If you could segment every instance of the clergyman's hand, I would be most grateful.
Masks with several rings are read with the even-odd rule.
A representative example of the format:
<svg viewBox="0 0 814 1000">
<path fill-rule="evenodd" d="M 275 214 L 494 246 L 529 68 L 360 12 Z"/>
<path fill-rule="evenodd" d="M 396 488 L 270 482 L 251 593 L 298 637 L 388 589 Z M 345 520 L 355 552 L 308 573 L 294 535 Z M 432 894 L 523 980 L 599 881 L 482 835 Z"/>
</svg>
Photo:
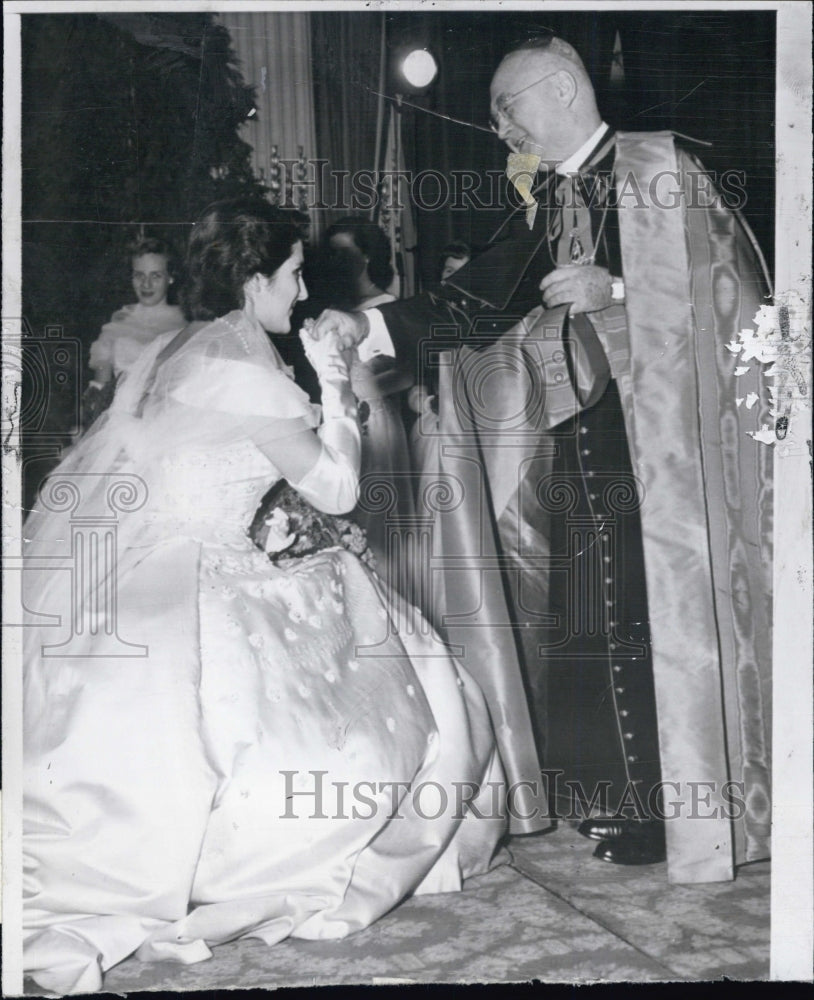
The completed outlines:
<svg viewBox="0 0 814 1000">
<path fill-rule="evenodd" d="M 612 303 L 612 279 L 609 271 L 605 268 L 594 265 L 577 264 L 558 267 L 544 278 L 540 284 L 544 304 L 548 309 L 571 303 L 570 314 L 589 313 L 609 307 Z"/>
<path fill-rule="evenodd" d="M 320 340 L 332 333 L 336 335 L 339 346 L 345 351 L 355 347 L 365 339 L 369 332 L 369 322 L 366 315 L 362 312 L 349 313 L 331 309 L 325 309 L 313 323 L 306 328 L 308 336 L 315 340 Z"/>
</svg>

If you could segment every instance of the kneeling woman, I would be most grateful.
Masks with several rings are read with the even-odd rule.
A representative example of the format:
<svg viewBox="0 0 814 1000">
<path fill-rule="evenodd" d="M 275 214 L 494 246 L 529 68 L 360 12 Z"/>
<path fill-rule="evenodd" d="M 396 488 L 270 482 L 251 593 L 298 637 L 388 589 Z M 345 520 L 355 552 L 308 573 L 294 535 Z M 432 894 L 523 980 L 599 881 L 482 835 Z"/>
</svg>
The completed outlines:
<svg viewBox="0 0 814 1000">
<path fill-rule="evenodd" d="M 259 501 L 273 483 L 284 477 L 310 504 L 327 513 L 347 512 L 355 504 L 360 444 L 346 362 L 333 341 L 306 342 L 322 387 L 322 415 L 292 380 L 266 333 L 287 334 L 293 305 L 307 294 L 301 278 L 302 238 L 292 218 L 260 201 L 214 205 L 195 226 L 189 256 L 194 315 L 205 320 L 151 344 L 119 387 L 113 404 L 43 486 L 40 502 L 27 524 L 26 604 L 33 615 L 25 643 L 26 970 L 45 990 L 71 992 L 100 989 L 104 971 L 128 956 L 193 962 L 210 956 L 209 946 L 238 937 L 336 939 L 368 925 L 410 893 L 457 890 L 463 878 L 489 869 L 504 829 L 501 772 L 483 699 L 475 683 L 417 627 L 402 637 L 393 627 L 395 608 L 382 583 L 352 554 L 339 547 L 272 563 L 246 535 Z M 85 516 L 119 510 L 114 549 L 101 572 L 39 573 L 37 556 L 71 555 L 71 518 L 80 507 Z"/>
</svg>

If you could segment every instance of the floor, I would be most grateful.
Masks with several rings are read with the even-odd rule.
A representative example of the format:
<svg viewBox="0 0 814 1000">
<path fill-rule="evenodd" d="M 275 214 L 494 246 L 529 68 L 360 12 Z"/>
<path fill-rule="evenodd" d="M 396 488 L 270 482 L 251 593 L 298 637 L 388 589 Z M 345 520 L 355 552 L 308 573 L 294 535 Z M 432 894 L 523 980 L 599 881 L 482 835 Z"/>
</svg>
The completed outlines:
<svg viewBox="0 0 814 1000">
<path fill-rule="evenodd" d="M 225 988 L 266 988 L 322 985 L 438 983 L 675 981 L 728 979 L 749 981 L 769 978 L 769 862 L 744 865 L 733 882 L 688 886 L 668 885 L 665 864 L 627 869 L 593 860 L 591 842 L 581 838 L 571 826 L 561 824 L 560 830 L 547 835 L 512 839 L 508 862 L 466 883 L 463 892 L 411 898 L 371 927 L 339 942 L 286 941 L 269 948 L 257 941 L 241 941 L 215 948 L 212 959 L 190 967 L 167 963 L 145 965 L 132 958 L 108 972 L 104 990 L 119 993 L 146 990 L 192 991 Z"/>
</svg>

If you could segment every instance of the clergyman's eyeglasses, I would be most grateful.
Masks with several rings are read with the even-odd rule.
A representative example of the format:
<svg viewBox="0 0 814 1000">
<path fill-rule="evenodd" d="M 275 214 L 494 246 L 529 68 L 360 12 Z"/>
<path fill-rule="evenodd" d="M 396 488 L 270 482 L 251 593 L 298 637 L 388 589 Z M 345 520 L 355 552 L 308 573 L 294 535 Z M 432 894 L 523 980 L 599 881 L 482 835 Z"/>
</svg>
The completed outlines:
<svg viewBox="0 0 814 1000">
<path fill-rule="evenodd" d="M 561 71 L 558 69 L 543 76 L 517 91 L 509 94 L 500 94 L 495 102 L 496 108 L 496 112 L 490 115 L 489 126 L 490 130 L 495 134 L 499 134 L 500 124 L 500 118 L 507 118 L 510 122 L 514 123 L 509 110 L 510 106 L 519 96 L 540 83 L 556 75 Z"/>
</svg>

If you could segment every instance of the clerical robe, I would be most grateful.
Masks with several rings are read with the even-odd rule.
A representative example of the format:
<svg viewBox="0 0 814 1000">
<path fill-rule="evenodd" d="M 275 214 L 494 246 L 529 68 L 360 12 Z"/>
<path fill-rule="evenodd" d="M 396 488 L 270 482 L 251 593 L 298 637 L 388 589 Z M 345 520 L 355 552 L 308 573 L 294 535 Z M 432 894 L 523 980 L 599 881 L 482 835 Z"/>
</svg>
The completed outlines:
<svg viewBox="0 0 814 1000">
<path fill-rule="evenodd" d="M 727 347 L 752 320 L 766 293 L 761 267 L 745 224 L 720 201 L 696 160 L 675 147 L 671 134 L 616 134 L 614 177 L 625 300 L 624 330 L 595 313 L 590 318 L 619 393 L 638 496 L 651 638 L 670 880 L 678 883 L 731 879 L 736 864 L 769 856 L 771 548 L 770 450 L 746 434 L 767 415 L 765 386 L 757 369 L 736 375 L 739 360 Z M 562 324 L 562 314 L 538 310 L 472 361 L 464 347 L 440 381 L 443 441 L 442 468 L 476 504 L 460 502 L 436 516 L 441 540 L 438 590 L 459 607 L 443 610 L 448 634 L 468 637 L 485 655 L 466 660 L 487 694 L 511 778 L 535 780 L 525 681 L 519 669 L 524 641 L 515 624 L 514 655 L 488 607 L 512 589 L 502 576 L 504 550 L 518 552 L 543 573 L 550 555 L 543 501 L 523 490 L 522 462 L 541 462 L 535 482 L 545 477 L 545 438 L 554 422 L 544 412 L 563 398 L 562 364 L 552 356 L 550 331 Z M 398 351 L 420 323 L 437 333 L 461 313 L 427 297 L 381 309 Z M 545 246 L 534 230 L 516 248 L 519 262 L 501 244 L 492 276 L 514 286 Z M 474 558 L 481 604 L 477 612 L 462 613 Z M 575 342 L 568 370 L 596 360 L 595 348 Z M 470 317 L 463 339 L 475 344 L 485 322 Z M 534 363 L 541 342 L 551 363 L 545 374 Z M 575 408 L 592 402 L 586 387 L 572 394 Z M 758 396 L 757 412 L 737 403 L 752 391 Z M 519 318 L 504 308 L 494 328 Z M 480 278 L 489 281 L 489 262 L 480 258 Z M 502 296 L 474 293 L 484 303 Z"/>
</svg>

